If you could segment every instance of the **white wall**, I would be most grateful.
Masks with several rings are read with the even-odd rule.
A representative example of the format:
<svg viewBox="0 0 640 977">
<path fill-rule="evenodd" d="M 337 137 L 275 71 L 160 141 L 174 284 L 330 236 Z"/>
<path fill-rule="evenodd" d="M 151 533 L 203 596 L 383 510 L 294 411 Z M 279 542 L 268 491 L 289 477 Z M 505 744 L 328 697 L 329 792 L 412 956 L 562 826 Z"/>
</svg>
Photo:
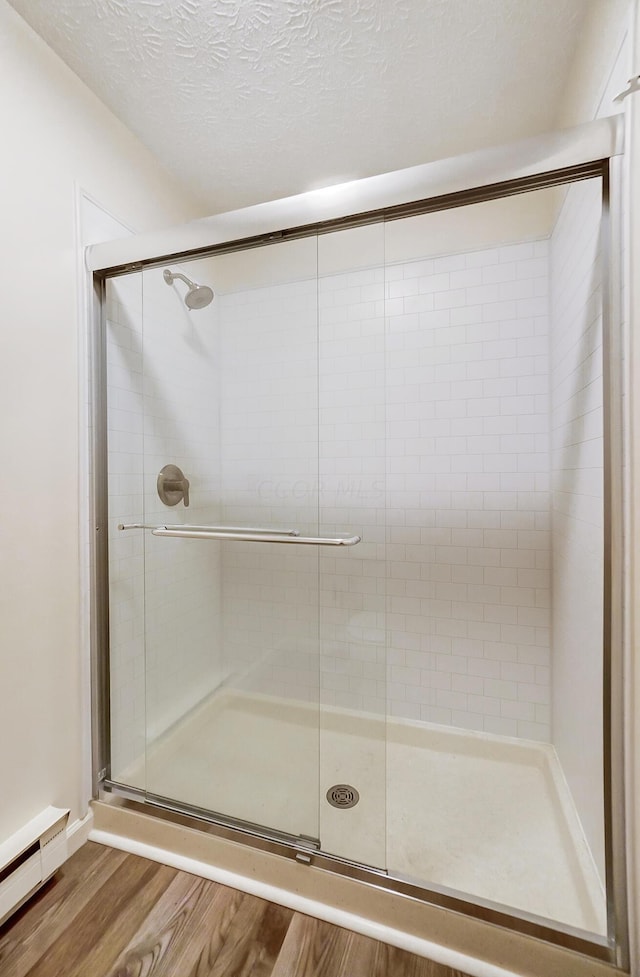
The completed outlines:
<svg viewBox="0 0 640 977">
<path fill-rule="evenodd" d="M 81 658 L 79 616 L 78 445 L 78 338 L 74 200 L 76 182 L 139 231 L 201 216 L 198 204 L 184 195 L 130 132 L 119 123 L 4 1 L 0 0 L 0 106 L 5 137 L 0 162 L 3 248 L 0 401 L 3 418 L 0 449 L 8 475 L 4 478 L 0 535 L 0 618 L 3 622 L 0 661 L 0 779 L 2 786 L 0 837 L 5 837 L 48 804 L 71 808 L 72 820 L 84 814 L 87 800 L 82 791 L 82 743 Z"/>
<path fill-rule="evenodd" d="M 622 111 L 622 104 L 613 104 L 612 98 L 625 88 L 629 70 L 629 40 L 628 33 L 631 21 L 631 13 L 635 0 L 599 0 L 589 4 L 563 95 L 558 104 L 557 119 L 558 127 L 569 127 Z"/>
</svg>

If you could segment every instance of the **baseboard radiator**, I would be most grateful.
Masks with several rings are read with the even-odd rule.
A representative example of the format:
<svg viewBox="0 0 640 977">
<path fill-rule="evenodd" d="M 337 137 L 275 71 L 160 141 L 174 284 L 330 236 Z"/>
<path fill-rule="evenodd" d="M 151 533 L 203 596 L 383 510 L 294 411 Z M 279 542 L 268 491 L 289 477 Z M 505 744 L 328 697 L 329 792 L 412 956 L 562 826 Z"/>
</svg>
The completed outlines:
<svg viewBox="0 0 640 977">
<path fill-rule="evenodd" d="M 48 807 L 0 845 L 0 925 L 47 882 L 67 858 L 67 825 L 69 810 Z"/>
</svg>

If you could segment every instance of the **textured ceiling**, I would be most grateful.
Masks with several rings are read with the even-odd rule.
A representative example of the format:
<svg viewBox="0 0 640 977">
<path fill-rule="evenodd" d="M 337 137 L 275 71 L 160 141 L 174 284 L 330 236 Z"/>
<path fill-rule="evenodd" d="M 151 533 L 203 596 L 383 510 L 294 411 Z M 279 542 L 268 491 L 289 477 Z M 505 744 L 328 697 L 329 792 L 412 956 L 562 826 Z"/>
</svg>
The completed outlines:
<svg viewBox="0 0 640 977">
<path fill-rule="evenodd" d="M 54 0 L 9 0 L 15 9 L 202 203 L 204 215 L 500 143 L 553 128 L 558 106 L 589 0 Z"/>
</svg>

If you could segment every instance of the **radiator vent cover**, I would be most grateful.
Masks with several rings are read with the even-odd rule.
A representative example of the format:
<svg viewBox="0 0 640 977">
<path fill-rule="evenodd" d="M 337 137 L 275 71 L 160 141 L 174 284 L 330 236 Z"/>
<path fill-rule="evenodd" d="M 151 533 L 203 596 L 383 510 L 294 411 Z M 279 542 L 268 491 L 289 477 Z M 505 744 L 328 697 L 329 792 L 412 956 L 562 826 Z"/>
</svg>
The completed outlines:
<svg viewBox="0 0 640 977">
<path fill-rule="evenodd" d="M 67 858 L 67 837 L 66 832 L 69 810 L 48 807 L 0 845 L 0 925 L 48 880 Z"/>
</svg>

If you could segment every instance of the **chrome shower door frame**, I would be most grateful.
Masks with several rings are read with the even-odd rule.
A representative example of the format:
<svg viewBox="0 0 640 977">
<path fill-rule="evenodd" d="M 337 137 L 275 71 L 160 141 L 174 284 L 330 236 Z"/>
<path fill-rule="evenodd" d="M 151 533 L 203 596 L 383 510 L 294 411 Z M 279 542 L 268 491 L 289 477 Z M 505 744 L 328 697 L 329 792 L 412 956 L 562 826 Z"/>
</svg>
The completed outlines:
<svg viewBox="0 0 640 977">
<path fill-rule="evenodd" d="M 605 555 L 603 661 L 604 678 L 605 836 L 607 874 L 608 938 L 602 938 L 514 910 L 469 897 L 440 886 L 419 887 L 399 877 L 312 849 L 302 852 L 306 863 L 459 913 L 563 947 L 624 969 L 629 967 L 625 827 L 624 749 L 625 737 L 624 700 L 625 655 L 623 454 L 626 420 L 623 416 L 623 337 L 621 329 L 621 184 L 622 120 L 612 119 L 493 150 L 362 181 L 340 188 L 332 188 L 212 218 L 171 230 L 88 248 L 87 262 L 94 275 L 97 340 L 94 365 L 94 498 L 95 524 L 92 650 L 94 685 L 93 743 L 95 796 L 106 790 L 128 798 L 131 805 L 192 826 L 203 823 L 220 836 L 300 861 L 301 846 L 295 839 L 128 788 L 111 780 L 109 745 L 110 738 L 107 514 L 107 468 L 104 292 L 106 279 L 190 257 L 215 255 L 338 230 L 462 206 L 592 178 L 602 179 L 604 478 Z"/>
</svg>

